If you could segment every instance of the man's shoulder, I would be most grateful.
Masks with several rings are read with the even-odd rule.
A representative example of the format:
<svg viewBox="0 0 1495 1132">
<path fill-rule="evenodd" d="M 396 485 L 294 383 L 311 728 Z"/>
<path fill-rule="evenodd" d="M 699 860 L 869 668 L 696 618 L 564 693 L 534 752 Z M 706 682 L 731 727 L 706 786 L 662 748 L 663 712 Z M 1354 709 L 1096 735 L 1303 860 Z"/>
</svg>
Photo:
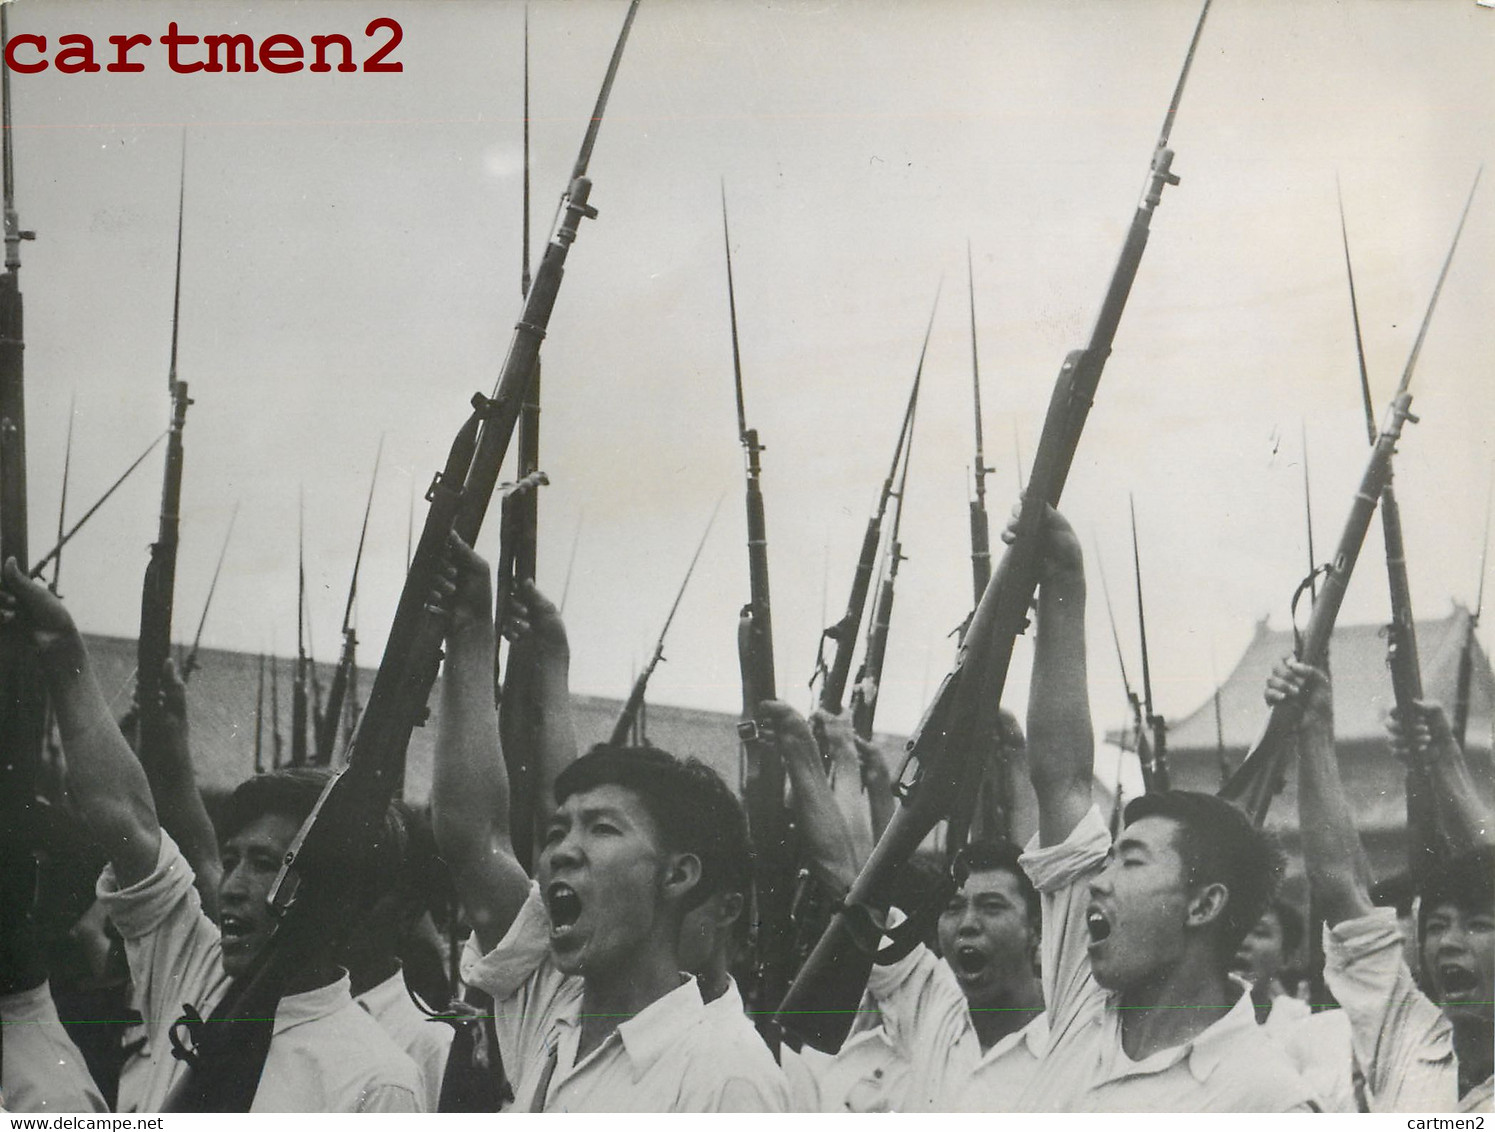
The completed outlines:
<svg viewBox="0 0 1495 1132">
<path fill-rule="evenodd" d="M 340 1057 L 352 1059 L 344 1067 L 370 1084 L 394 1084 L 414 1089 L 418 1088 L 419 1074 L 415 1063 L 380 1024 L 350 998 L 345 1004 L 311 1025 L 325 1031 L 336 1031 L 336 1044 L 329 1043 L 328 1048 L 337 1048 Z"/>
<path fill-rule="evenodd" d="M 787 1079 L 759 1033 L 745 1015 L 703 1009 L 693 1026 L 682 1028 L 675 1040 L 688 1052 L 690 1084 L 713 1089 L 731 1082 L 745 1083 L 769 1098 L 782 1098 L 787 1104 Z"/>
<path fill-rule="evenodd" d="M 1235 1030 L 1228 1041 L 1215 1051 L 1211 1073 L 1212 1083 L 1230 1094 L 1237 1106 L 1231 1111 L 1282 1111 L 1310 1102 L 1317 1106 L 1319 1100 L 1313 1088 L 1304 1078 L 1287 1050 L 1262 1027 L 1253 1025 Z"/>
</svg>

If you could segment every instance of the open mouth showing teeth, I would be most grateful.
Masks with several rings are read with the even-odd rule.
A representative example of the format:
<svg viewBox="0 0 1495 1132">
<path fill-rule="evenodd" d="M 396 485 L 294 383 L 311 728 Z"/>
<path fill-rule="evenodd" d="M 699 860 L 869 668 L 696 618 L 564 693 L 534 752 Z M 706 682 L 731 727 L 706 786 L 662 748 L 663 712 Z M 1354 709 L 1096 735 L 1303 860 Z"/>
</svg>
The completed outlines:
<svg viewBox="0 0 1495 1132">
<path fill-rule="evenodd" d="M 1090 910 L 1086 917 L 1086 927 L 1093 942 L 1101 942 L 1108 938 L 1112 930 L 1111 926 L 1102 913 L 1097 910 Z"/>
<path fill-rule="evenodd" d="M 1446 995 L 1465 995 L 1477 989 L 1478 980 L 1473 973 L 1462 967 L 1448 966 L 1441 966 L 1438 972 L 1439 981 L 1443 990 Z"/>
<path fill-rule="evenodd" d="M 551 886 L 547 893 L 547 906 L 552 927 L 558 929 L 568 927 L 575 923 L 581 913 L 581 902 L 578 896 L 570 886 L 558 883 Z"/>
<path fill-rule="evenodd" d="M 225 940 L 238 941 L 252 932 L 252 925 L 247 921 L 233 915 L 223 915 L 220 920 L 220 934 Z"/>
</svg>

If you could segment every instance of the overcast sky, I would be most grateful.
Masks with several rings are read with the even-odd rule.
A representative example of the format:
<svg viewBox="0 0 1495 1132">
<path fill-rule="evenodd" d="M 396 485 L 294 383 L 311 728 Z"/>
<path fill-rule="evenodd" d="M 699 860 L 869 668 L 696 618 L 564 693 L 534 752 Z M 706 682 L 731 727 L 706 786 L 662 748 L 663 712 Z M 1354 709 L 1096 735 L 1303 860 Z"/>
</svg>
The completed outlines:
<svg viewBox="0 0 1495 1132">
<path fill-rule="evenodd" d="M 822 620 L 843 608 L 860 536 L 886 465 L 936 287 L 943 279 L 914 444 L 900 584 L 878 726 L 906 731 L 953 658 L 949 634 L 971 605 L 966 517 L 972 441 L 965 244 L 973 247 L 994 536 L 1016 492 L 1016 447 L 1029 460 L 1062 357 L 1085 340 L 1126 229 L 1199 8 L 1194 0 L 746 2 L 643 0 L 591 166 L 598 218 L 581 229 L 544 349 L 540 584 L 557 597 L 580 530 L 567 604 L 575 691 L 621 696 L 649 650 L 713 502 L 728 497 L 679 615 L 650 699 L 730 711 L 741 705 L 734 625 L 748 586 L 718 189 L 728 192 L 748 421 L 762 433 L 779 687 L 802 707 Z M 151 34 L 348 34 L 364 55 L 370 18 L 399 20 L 401 74 L 171 74 L 158 44 L 136 51 L 146 73 L 13 76 L 17 209 L 38 239 L 23 246 L 32 547 L 52 543 L 70 398 L 78 399 L 69 513 L 76 515 L 165 426 L 179 152 L 188 139 L 179 375 L 190 384 L 176 634 L 191 637 L 232 507 L 242 505 L 204 643 L 250 651 L 295 649 L 297 490 L 305 487 L 307 560 L 317 656 L 332 659 L 375 446 L 386 439 L 360 593 L 362 660 L 377 659 L 403 577 L 409 495 L 427 487 L 475 390 L 491 391 L 519 310 L 522 5 L 517 3 L 18 3 L 11 34 Z M 1495 137 L 1495 11 L 1468 0 L 1215 0 L 1172 137 L 1181 184 L 1167 191 L 1065 494 L 1065 510 L 1106 561 L 1130 665 L 1137 665 L 1125 505 L 1136 493 L 1157 699 L 1165 716 L 1192 712 L 1230 669 L 1262 615 L 1281 627 L 1306 562 L 1299 429 L 1307 429 L 1320 558 L 1337 538 L 1367 451 L 1334 192 L 1342 184 L 1378 417 L 1398 380 L 1470 183 Z M 1491 450 L 1495 184 L 1478 196 L 1417 371 L 1415 412 L 1397 467 L 1417 614 L 1433 618 L 1474 599 Z M 537 256 L 626 7 L 622 0 L 533 0 L 530 11 L 534 241 Z M 86 630 L 132 636 L 159 503 L 160 459 L 153 457 L 66 552 L 61 589 Z M 1124 703 L 1097 585 L 1089 619 L 1096 724 L 1120 725 Z M 1342 614 L 1347 623 L 1388 616 L 1379 531 L 1374 529 Z M 1021 645 L 1008 700 L 1022 707 L 1030 646 Z"/>
</svg>

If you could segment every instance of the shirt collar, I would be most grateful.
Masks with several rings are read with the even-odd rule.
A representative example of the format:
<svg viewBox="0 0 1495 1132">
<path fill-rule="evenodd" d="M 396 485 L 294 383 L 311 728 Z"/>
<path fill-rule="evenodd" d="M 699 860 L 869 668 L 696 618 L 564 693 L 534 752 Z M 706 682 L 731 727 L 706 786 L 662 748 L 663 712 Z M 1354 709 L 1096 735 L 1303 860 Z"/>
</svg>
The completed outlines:
<svg viewBox="0 0 1495 1132">
<path fill-rule="evenodd" d="M 1106 1013 L 1112 1036 L 1109 1050 L 1102 1053 L 1103 1063 L 1110 1066 L 1105 1075 L 1108 1079 L 1138 1073 L 1148 1074 L 1161 1072 L 1187 1059 L 1189 1072 L 1200 1083 L 1205 1082 L 1224 1059 L 1230 1045 L 1245 1031 L 1256 1031 L 1257 1025 L 1249 984 L 1232 974 L 1229 979 L 1242 992 L 1236 1004 L 1224 1015 L 1202 1032 L 1183 1044 L 1160 1051 L 1141 1061 L 1133 1061 L 1126 1056 L 1121 1044 L 1120 1013 L 1116 1008 L 1116 993 L 1108 995 Z"/>
<path fill-rule="evenodd" d="M 369 988 L 354 998 L 355 1002 L 372 1013 L 377 1013 L 387 1008 L 406 996 L 402 970 L 397 970 L 394 974 L 385 980 Z"/>
<path fill-rule="evenodd" d="M 1194 1078 L 1203 1084 L 1224 1058 L 1228 1047 L 1244 1031 L 1255 1031 L 1257 1024 L 1249 984 L 1231 975 L 1232 980 L 1241 989 L 1241 996 L 1234 1007 L 1184 1047 L 1189 1050 L 1189 1068 Z"/>
<path fill-rule="evenodd" d="M 328 1017 L 351 1003 L 349 975 L 343 970 L 340 978 L 319 988 L 304 992 L 282 996 L 276 1010 L 272 1034 L 278 1035 L 296 1026 Z"/>
<path fill-rule="evenodd" d="M 617 1038 L 633 1066 L 636 1080 L 644 1074 L 706 1009 L 695 978 L 687 975 L 681 986 L 659 998 L 637 1014 L 620 1024 L 604 1045 Z M 557 1027 L 564 1029 L 579 1029 L 582 1000 L 578 998 L 574 1011 L 557 1019 Z"/>
</svg>

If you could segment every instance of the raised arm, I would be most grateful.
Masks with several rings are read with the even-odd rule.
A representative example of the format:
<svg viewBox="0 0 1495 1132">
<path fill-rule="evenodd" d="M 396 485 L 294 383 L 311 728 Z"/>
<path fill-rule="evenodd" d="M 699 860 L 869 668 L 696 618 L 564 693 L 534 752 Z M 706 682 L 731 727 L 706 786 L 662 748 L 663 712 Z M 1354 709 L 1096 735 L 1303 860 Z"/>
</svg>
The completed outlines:
<svg viewBox="0 0 1495 1132">
<path fill-rule="evenodd" d="M 808 723 L 785 703 L 773 699 L 759 703 L 755 716 L 763 740 L 777 749 L 791 784 L 794 819 L 803 836 L 805 850 L 812 873 L 840 899 L 850 889 L 861 864 L 855 853 L 851 835 L 822 766 L 821 757 Z"/>
<path fill-rule="evenodd" d="M 216 921 L 218 889 L 222 871 L 216 835 L 196 783 L 190 750 L 186 686 L 178 676 L 173 661 L 166 660 L 162 675 L 162 712 L 155 714 L 160 724 L 153 734 L 141 734 L 140 743 L 150 745 L 154 757 L 142 760 L 160 823 L 178 844 L 196 876 L 196 885 L 205 911 Z"/>
<path fill-rule="evenodd" d="M 540 592 L 530 579 L 518 581 L 510 598 L 507 624 L 500 628 L 513 644 L 509 662 L 530 665 L 534 674 L 532 731 L 526 736 L 513 734 L 500 713 L 500 724 L 504 743 L 527 740 L 535 744 L 533 764 L 539 771 L 535 801 L 539 811 L 534 818 L 535 828 L 542 835 L 554 795 L 554 782 L 559 773 L 579 755 L 569 690 L 569 644 L 559 609 Z"/>
<path fill-rule="evenodd" d="M 1444 708 L 1435 701 L 1414 701 L 1414 718 L 1407 725 L 1394 715 L 1386 724 L 1394 753 L 1404 762 L 1414 759 L 1428 770 L 1439 824 L 1448 836 L 1455 854 L 1495 843 L 1495 822 L 1477 790 L 1462 751 L 1453 736 Z"/>
<path fill-rule="evenodd" d="M 1040 845 L 1061 844 L 1092 806 L 1094 735 L 1089 711 L 1084 626 L 1086 588 L 1080 544 L 1068 522 L 1055 509 L 1047 508 L 1040 535 L 1042 540 L 1035 650 L 1028 707 L 1027 736 L 1029 771 L 1037 798 Z M 1003 540 L 1012 542 L 1014 528 L 1009 524 Z"/>
<path fill-rule="evenodd" d="M 433 826 L 438 848 L 450 868 L 457 893 L 484 952 L 492 949 L 502 938 L 528 895 L 529 881 L 514 853 L 510 835 L 508 778 L 500 748 L 497 710 L 493 698 L 492 667 L 496 640 L 492 620 L 491 586 L 488 565 L 454 535 L 451 540 L 449 567 L 434 598 L 451 609 L 432 785 Z"/>
<path fill-rule="evenodd" d="M 1286 705 L 1294 722 L 1299 754 L 1298 787 L 1300 824 L 1306 873 L 1314 900 L 1329 926 L 1368 914 L 1371 910 L 1369 869 L 1355 825 L 1349 799 L 1340 776 L 1334 745 L 1332 692 L 1328 677 L 1320 670 L 1288 658 L 1276 666 L 1267 683 L 1266 700 L 1271 706 Z"/>
<path fill-rule="evenodd" d="M 46 586 L 26 576 L 12 559 L 5 561 L 0 589 L 0 618 L 16 620 L 28 630 L 46 678 L 68 768 L 68 788 L 90 828 L 112 863 L 119 886 L 126 887 L 146 878 L 155 868 L 160 847 L 161 829 L 145 773 L 120 732 L 98 683 L 81 637 L 66 607 Z"/>
</svg>

